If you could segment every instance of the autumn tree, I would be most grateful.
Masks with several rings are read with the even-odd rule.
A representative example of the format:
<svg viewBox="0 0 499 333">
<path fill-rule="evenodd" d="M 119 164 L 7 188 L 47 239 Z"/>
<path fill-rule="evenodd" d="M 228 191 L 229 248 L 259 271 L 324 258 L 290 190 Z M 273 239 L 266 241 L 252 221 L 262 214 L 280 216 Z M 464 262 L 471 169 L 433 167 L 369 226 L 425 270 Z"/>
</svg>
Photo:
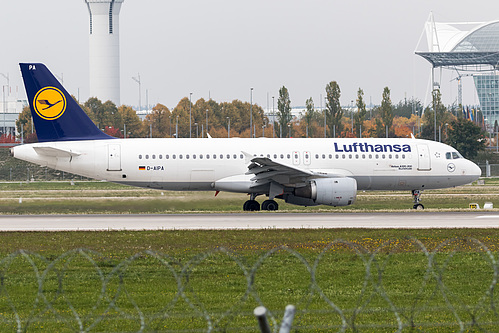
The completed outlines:
<svg viewBox="0 0 499 333">
<path fill-rule="evenodd" d="M 126 126 L 127 137 L 132 137 L 137 138 L 144 137 L 146 132 L 145 132 L 143 123 L 133 108 L 129 106 L 122 105 L 118 109 L 121 118 L 123 123 L 123 129 L 124 131 Z"/>
<path fill-rule="evenodd" d="M 33 125 L 31 111 L 29 106 L 27 106 L 23 108 L 23 111 L 19 115 L 16 121 L 17 133 L 23 133 L 24 142 L 28 143 L 37 142 L 36 132 Z"/>
<path fill-rule="evenodd" d="M 357 101 L 356 99 L 357 112 L 354 116 L 354 129 L 356 136 L 357 137 L 361 137 L 361 133 L 364 121 L 367 113 L 366 109 L 366 105 L 363 99 L 364 93 L 363 91 L 360 87 L 357 93 Z"/>
<path fill-rule="evenodd" d="M 330 135 L 335 136 L 342 131 L 343 127 L 342 120 L 343 115 L 343 111 L 341 107 L 340 102 L 341 91 L 339 86 L 336 81 L 332 81 L 326 85 L 326 117 L 327 125 L 329 129 Z"/>
<path fill-rule="evenodd" d="M 289 93 L 287 88 L 284 86 L 279 90 L 278 107 L 277 118 L 278 120 L 277 125 L 278 128 L 276 129 L 281 137 L 285 137 L 289 136 L 288 128 L 288 124 L 290 124 L 292 119 Z"/>
<path fill-rule="evenodd" d="M 152 108 L 152 112 L 145 117 L 145 121 L 146 131 L 152 129 L 152 136 L 156 138 L 162 138 L 170 136 L 170 127 L 171 113 L 169 109 L 164 105 L 159 103 Z"/>
</svg>

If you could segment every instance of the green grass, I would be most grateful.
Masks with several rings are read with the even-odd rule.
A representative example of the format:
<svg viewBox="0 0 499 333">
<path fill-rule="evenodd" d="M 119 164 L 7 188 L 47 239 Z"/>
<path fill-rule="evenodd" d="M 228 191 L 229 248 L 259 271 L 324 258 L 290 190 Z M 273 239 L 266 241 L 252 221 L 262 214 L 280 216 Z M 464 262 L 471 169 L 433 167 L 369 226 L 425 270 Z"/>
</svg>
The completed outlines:
<svg viewBox="0 0 499 333">
<path fill-rule="evenodd" d="M 222 193 L 215 197 L 214 192 L 173 192 L 139 188 L 103 182 L 76 181 L 72 186 L 70 182 L 12 182 L 0 183 L 0 214 L 120 214 L 204 212 L 241 212 L 243 202 L 249 198 L 244 194 Z M 467 209 L 470 203 L 477 202 L 482 206 L 485 202 L 492 202 L 495 207 L 499 207 L 499 179 L 487 179 L 484 186 L 473 185 L 441 190 L 431 190 L 425 191 L 422 197 L 423 203 L 427 209 L 437 209 L 454 210 Z M 327 206 L 309 207 L 303 207 L 287 204 L 279 199 L 280 211 L 289 212 L 316 212 L 320 211 L 337 212 L 404 210 L 411 209 L 413 204 L 409 191 L 372 191 L 368 192 L 358 192 L 356 204 L 345 207 L 331 207 Z M 263 201 L 264 197 L 259 197 L 258 201 Z"/>
<path fill-rule="evenodd" d="M 212 326 L 214 331 L 258 331 L 252 311 L 257 305 L 265 305 L 278 326 L 287 303 L 297 305 L 296 332 L 321 332 L 340 331 L 343 324 L 346 332 L 395 332 L 399 319 L 406 332 L 458 332 L 462 323 L 465 331 L 495 331 L 499 322 L 497 298 L 491 291 L 498 273 L 499 229 L 378 230 L 372 229 L 273 230 L 56 232 L 0 232 L 0 332 L 22 331 L 33 332 L 58 331 L 124 332 L 181 330 L 201 332 Z M 28 183 L 0 183 L 0 211 L 5 214 L 80 213 L 179 213 L 211 211 L 240 212 L 245 195 L 222 193 L 215 198 L 212 193 L 166 192 L 128 187 L 102 182 L 47 182 Z M 448 190 L 426 191 L 423 196 L 425 205 L 434 209 L 466 209 L 469 203 L 491 201 L 498 207 L 499 181 L 486 179 L 486 186 L 466 186 Z M 413 204 L 407 192 L 361 192 L 355 205 L 341 208 L 319 207 L 305 208 L 281 204 L 282 211 L 360 211 L 405 210 Z M 429 252 L 424 251 L 411 237 L 418 239 Z M 480 240 L 490 252 L 474 242 L 470 238 Z"/>
<path fill-rule="evenodd" d="M 295 304 L 298 310 L 295 322 L 304 331 L 338 331 L 344 319 L 350 333 L 356 324 L 360 331 L 378 332 L 395 331 L 396 319 L 394 308 L 405 325 L 413 321 L 426 332 L 451 332 L 459 329 L 457 315 L 465 323 L 471 323 L 474 317 L 480 325 L 499 321 L 492 308 L 498 301 L 486 294 L 498 268 L 479 244 L 465 240 L 471 237 L 481 240 L 496 256 L 499 245 L 499 231 L 494 229 L 416 230 L 371 230 L 367 229 L 305 230 L 204 231 L 10 232 L 0 234 L 2 284 L 0 296 L 0 331 L 14 331 L 14 314 L 19 315 L 21 326 L 30 332 L 49 331 L 69 332 L 78 330 L 77 312 L 83 326 L 87 328 L 96 323 L 91 331 L 139 331 L 141 316 L 147 331 L 164 331 L 181 329 L 206 331 L 209 324 L 221 331 L 257 330 L 252 310 L 261 303 L 267 307 L 279 323 L 286 304 Z M 431 261 L 420 246 L 407 236 L 416 237 L 434 257 Z M 43 288 L 43 298 L 36 299 L 39 280 Z M 8 255 L 21 248 L 26 249 L 28 255 Z M 393 328 L 375 329 L 375 325 L 389 325 Z M 34 266 L 39 270 L 39 276 L 46 272 L 44 279 L 36 276 Z M 89 249 L 84 251 L 70 251 L 76 248 Z M 184 295 L 179 293 L 178 283 Z"/>
</svg>

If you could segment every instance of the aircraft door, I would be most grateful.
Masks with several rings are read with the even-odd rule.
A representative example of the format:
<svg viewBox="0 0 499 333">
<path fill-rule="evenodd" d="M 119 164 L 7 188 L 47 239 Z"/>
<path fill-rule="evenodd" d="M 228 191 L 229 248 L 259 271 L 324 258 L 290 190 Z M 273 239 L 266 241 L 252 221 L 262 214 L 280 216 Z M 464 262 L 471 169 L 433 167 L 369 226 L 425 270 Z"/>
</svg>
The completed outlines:
<svg viewBox="0 0 499 333">
<path fill-rule="evenodd" d="M 121 148 L 119 144 L 109 144 L 108 147 L 108 171 L 121 171 Z"/>
<path fill-rule="evenodd" d="M 293 164 L 295 165 L 299 165 L 300 163 L 300 155 L 298 151 L 293 151 L 292 156 L 293 154 Z"/>
<path fill-rule="evenodd" d="M 419 144 L 421 145 L 417 145 L 418 155 L 418 170 L 423 171 L 427 171 L 431 170 L 431 162 L 428 145 L 424 144 Z"/>
<path fill-rule="evenodd" d="M 306 165 L 310 165 L 311 159 L 311 155 L 309 151 L 305 151 L 303 154 L 303 158 L 305 166 Z"/>
</svg>

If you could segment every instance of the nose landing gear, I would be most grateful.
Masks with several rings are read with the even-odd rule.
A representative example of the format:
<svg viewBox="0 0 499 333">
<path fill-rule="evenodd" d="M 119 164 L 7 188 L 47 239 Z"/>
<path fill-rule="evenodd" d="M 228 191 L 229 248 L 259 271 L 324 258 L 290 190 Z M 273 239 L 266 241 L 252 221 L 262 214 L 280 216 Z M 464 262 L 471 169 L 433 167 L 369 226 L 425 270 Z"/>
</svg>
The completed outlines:
<svg viewBox="0 0 499 333">
<path fill-rule="evenodd" d="M 412 190 L 412 194 L 414 202 L 413 208 L 417 210 L 423 210 L 424 208 L 424 207 L 420 202 L 421 200 L 422 190 Z"/>
</svg>

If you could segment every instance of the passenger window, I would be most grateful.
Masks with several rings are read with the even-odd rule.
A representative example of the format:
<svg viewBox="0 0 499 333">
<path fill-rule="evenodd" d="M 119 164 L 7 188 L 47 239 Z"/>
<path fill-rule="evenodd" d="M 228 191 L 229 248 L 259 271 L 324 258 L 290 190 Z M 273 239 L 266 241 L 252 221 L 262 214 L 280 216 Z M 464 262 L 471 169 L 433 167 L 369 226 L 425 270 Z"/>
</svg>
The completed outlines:
<svg viewBox="0 0 499 333">
<path fill-rule="evenodd" d="M 326 155 L 325 157 L 325 154 L 322 154 L 322 159 L 325 159 Z"/>
<path fill-rule="evenodd" d="M 199 158 L 202 159 L 203 159 L 203 154 L 200 154 Z"/>
<path fill-rule="evenodd" d="M 369 154 L 369 159 L 372 159 L 373 155 L 372 157 L 372 154 Z"/>
<path fill-rule="evenodd" d="M 329 154 L 329 159 L 332 159 L 332 154 Z"/>
<path fill-rule="evenodd" d="M 287 159 L 290 159 L 291 158 L 290 154 L 287 154 Z"/>
<path fill-rule="evenodd" d="M 227 159 L 230 159 L 230 154 L 227 154 Z"/>
<path fill-rule="evenodd" d="M 392 159 L 392 155 L 390 153 L 388 156 L 389 159 Z"/>
<path fill-rule="evenodd" d="M 342 159 L 345 159 L 346 157 L 346 155 L 344 153 L 342 156 Z"/>
<path fill-rule="evenodd" d="M 186 159 L 189 159 L 189 154 L 187 154 L 186 157 Z"/>
<path fill-rule="evenodd" d="M 299 154 L 295 153 L 294 158 L 297 159 L 298 159 L 298 155 Z"/>
<path fill-rule="evenodd" d="M 172 157 L 174 159 L 176 159 L 176 155 L 174 153 Z"/>
<path fill-rule="evenodd" d="M 362 156 L 362 159 L 365 159 L 366 157 L 366 155 L 364 153 Z"/>
<path fill-rule="evenodd" d="M 385 154 L 382 154 L 382 159 L 385 159 Z"/>
<path fill-rule="evenodd" d="M 140 153 L 139 158 L 140 159 L 142 159 L 142 155 Z"/>
<path fill-rule="evenodd" d="M 335 159 L 339 159 L 339 155 L 337 153 L 335 156 Z"/>
<path fill-rule="evenodd" d="M 237 159 L 237 155 L 235 153 L 233 156 L 234 159 Z"/>
<path fill-rule="evenodd" d="M 156 159 L 156 155 L 154 153 L 152 156 L 152 159 Z"/>
<path fill-rule="evenodd" d="M 375 159 L 379 159 L 379 155 L 377 153 L 375 156 Z"/>
<path fill-rule="evenodd" d="M 162 159 L 163 157 L 161 153 L 159 156 L 159 159 Z"/>
<path fill-rule="evenodd" d="M 284 155 L 282 153 L 280 156 L 281 159 L 284 159 Z"/>
<path fill-rule="evenodd" d="M 397 153 L 395 156 L 395 159 L 399 159 L 399 155 Z"/>
<path fill-rule="evenodd" d="M 352 154 L 349 154 L 349 159 L 352 159 Z"/>
<path fill-rule="evenodd" d="M 196 154 L 193 154 L 193 159 L 196 159 Z"/>
<path fill-rule="evenodd" d="M 215 154 L 213 154 L 213 159 L 216 159 L 217 157 L 217 155 Z"/>
<path fill-rule="evenodd" d="M 274 159 L 277 159 L 277 154 L 274 154 Z"/>
<path fill-rule="evenodd" d="M 402 159 L 405 159 L 405 154 L 402 154 Z"/>
<path fill-rule="evenodd" d="M 209 159 L 210 157 L 210 155 L 208 153 L 206 156 L 206 159 Z"/>
<path fill-rule="evenodd" d="M 223 159 L 223 154 L 220 154 L 220 159 Z"/>
<path fill-rule="evenodd" d="M 167 153 L 165 156 L 165 159 L 169 159 L 169 155 Z"/>
<path fill-rule="evenodd" d="M 315 156 L 316 159 L 319 159 L 319 155 L 317 153 Z"/>
<path fill-rule="evenodd" d="M 240 159 L 243 159 L 244 158 L 243 154 L 240 154 Z"/>
<path fill-rule="evenodd" d="M 179 159 L 183 159 L 183 155 L 181 153 L 179 156 Z"/>
<path fill-rule="evenodd" d="M 145 155 L 145 158 L 148 159 L 149 159 L 149 155 Z"/>
</svg>

